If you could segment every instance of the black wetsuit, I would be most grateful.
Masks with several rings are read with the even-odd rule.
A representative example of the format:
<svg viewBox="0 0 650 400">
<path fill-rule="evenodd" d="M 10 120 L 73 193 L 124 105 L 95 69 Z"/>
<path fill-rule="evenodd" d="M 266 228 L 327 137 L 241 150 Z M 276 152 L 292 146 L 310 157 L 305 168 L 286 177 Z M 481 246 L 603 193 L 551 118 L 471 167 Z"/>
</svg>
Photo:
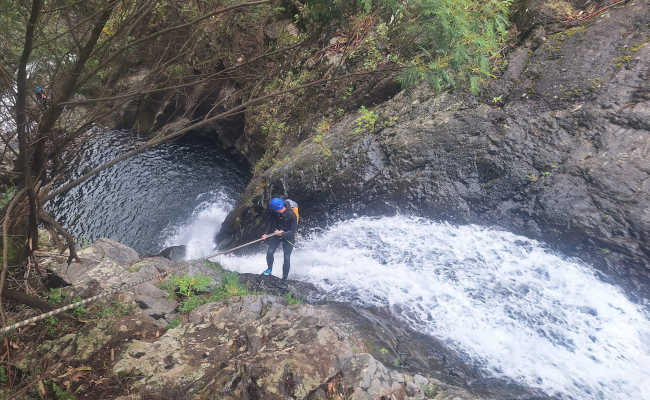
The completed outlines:
<svg viewBox="0 0 650 400">
<path fill-rule="evenodd" d="M 282 241 L 284 255 L 283 270 L 283 279 L 287 279 L 290 267 L 290 257 L 294 246 L 297 227 L 297 216 L 285 201 L 285 210 L 282 214 L 268 209 L 267 221 L 264 232 L 271 235 L 275 230 L 280 230 L 284 231 L 281 236 L 274 236 L 266 239 L 269 246 L 266 257 L 268 269 L 272 269 L 274 260 L 274 252 Z"/>
</svg>

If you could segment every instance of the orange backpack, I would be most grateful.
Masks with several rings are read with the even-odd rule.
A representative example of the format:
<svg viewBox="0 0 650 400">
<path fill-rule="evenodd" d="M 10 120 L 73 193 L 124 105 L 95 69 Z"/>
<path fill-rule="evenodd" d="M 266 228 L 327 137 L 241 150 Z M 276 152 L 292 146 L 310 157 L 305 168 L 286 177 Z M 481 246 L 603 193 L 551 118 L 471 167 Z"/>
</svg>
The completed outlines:
<svg viewBox="0 0 650 400">
<path fill-rule="evenodd" d="M 298 204 L 294 201 L 290 199 L 286 199 L 285 202 L 292 210 L 295 214 L 297 219 L 298 224 L 299 222 L 300 217 L 299 213 L 299 209 Z"/>
</svg>

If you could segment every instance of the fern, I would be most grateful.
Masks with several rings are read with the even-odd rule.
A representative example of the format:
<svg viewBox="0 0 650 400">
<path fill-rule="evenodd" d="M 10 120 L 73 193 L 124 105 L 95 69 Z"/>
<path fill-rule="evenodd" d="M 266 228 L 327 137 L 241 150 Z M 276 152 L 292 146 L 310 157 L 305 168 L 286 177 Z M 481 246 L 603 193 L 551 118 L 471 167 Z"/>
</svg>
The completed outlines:
<svg viewBox="0 0 650 400">
<path fill-rule="evenodd" d="M 303 27 L 309 31 L 320 34 L 322 28 L 333 21 L 352 17 L 359 13 L 372 13 L 380 18 L 375 21 L 388 27 L 389 48 L 399 49 L 399 58 L 404 68 L 398 79 L 403 87 L 409 87 L 423 81 L 429 83 L 436 91 L 455 86 L 467 87 L 475 94 L 479 92 L 481 82 L 490 76 L 492 62 L 500 59 L 500 50 L 506 41 L 509 13 L 512 0 L 349 0 L 306 0 L 300 16 Z"/>
<path fill-rule="evenodd" d="M 410 49 L 406 46 L 407 54 L 403 54 L 403 58 L 410 59 L 409 65 L 399 76 L 400 83 L 404 86 L 409 86 L 422 81 L 428 82 L 436 91 L 453 86 L 466 86 L 475 94 L 479 93 L 481 81 L 490 76 L 490 60 L 499 58 L 500 49 L 506 40 L 508 15 L 511 4 L 511 0 L 414 0 L 405 12 L 409 12 L 409 24 L 398 28 L 394 34 L 404 43 L 413 43 Z"/>
</svg>

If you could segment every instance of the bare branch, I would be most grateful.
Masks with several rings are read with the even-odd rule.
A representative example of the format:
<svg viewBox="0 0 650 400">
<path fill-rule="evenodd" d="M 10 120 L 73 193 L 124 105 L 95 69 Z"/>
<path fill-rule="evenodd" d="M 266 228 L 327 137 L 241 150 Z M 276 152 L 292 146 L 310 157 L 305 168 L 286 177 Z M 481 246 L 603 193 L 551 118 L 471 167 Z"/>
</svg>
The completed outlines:
<svg viewBox="0 0 650 400">
<path fill-rule="evenodd" d="M 108 162 L 90 171 L 79 178 L 61 187 L 46 195 L 41 201 L 44 203 L 59 195 L 84 182 L 98 173 L 111 167 L 120 162 L 157 145 L 173 139 L 178 138 L 186 134 L 192 130 L 197 129 L 219 120 L 244 112 L 247 107 L 253 106 L 261 104 L 270 99 L 307 88 L 323 84 L 328 82 L 347 79 L 351 77 L 375 74 L 385 72 L 394 72 L 397 70 L 383 70 L 381 71 L 363 72 L 347 74 L 339 77 L 327 78 L 314 81 L 288 89 L 274 92 L 245 102 L 229 110 L 210 118 L 204 119 L 172 133 L 164 136 L 159 136 L 154 138 L 132 150 L 119 156 Z"/>
<path fill-rule="evenodd" d="M 202 79 L 191 82 L 145 91 L 137 91 L 123 94 L 123 95 L 107 97 L 64 102 L 59 104 L 64 106 L 73 105 L 91 104 L 101 102 L 105 102 L 124 99 L 172 90 L 195 86 L 210 81 L 223 74 L 234 71 L 245 66 L 249 65 L 262 59 L 268 57 L 292 50 L 300 46 L 304 42 L 299 42 L 294 45 L 260 55 L 250 60 L 219 71 L 209 75 Z"/>
<path fill-rule="evenodd" d="M 123 53 L 125 51 L 135 45 L 149 41 L 163 34 L 188 27 L 211 17 L 230 11 L 241 8 L 253 6 L 270 3 L 270 0 L 261 0 L 253 2 L 245 3 L 226 7 L 196 18 L 188 23 L 181 24 L 155 32 L 145 37 L 129 43 L 118 50 L 111 56 L 102 63 L 88 73 L 80 82 L 84 83 L 89 79 L 93 77 L 107 64 Z"/>
</svg>

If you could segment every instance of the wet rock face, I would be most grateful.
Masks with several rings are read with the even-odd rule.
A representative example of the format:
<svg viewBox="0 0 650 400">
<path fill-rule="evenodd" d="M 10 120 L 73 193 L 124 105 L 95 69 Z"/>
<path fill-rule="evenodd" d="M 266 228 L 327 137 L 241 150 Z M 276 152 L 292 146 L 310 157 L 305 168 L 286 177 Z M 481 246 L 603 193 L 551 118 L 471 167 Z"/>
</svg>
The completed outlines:
<svg viewBox="0 0 650 400">
<path fill-rule="evenodd" d="M 132 374 L 141 377 L 137 385 L 153 387 L 166 385 L 186 387 L 194 399 L 210 393 L 224 399 L 326 399 L 338 394 L 354 399 L 373 399 L 391 395 L 401 399 L 423 399 L 433 391 L 441 395 L 437 398 L 477 399 L 463 388 L 445 384 L 432 378 L 390 370 L 368 353 L 367 337 L 358 329 L 355 321 L 330 306 L 315 306 L 303 304 L 288 306 L 282 298 L 263 295 L 234 298 L 224 303 L 209 303 L 198 308 L 190 314 L 190 323 L 171 330 L 154 342 L 132 341 L 124 351 L 112 370 L 117 374 Z"/>
<path fill-rule="evenodd" d="M 319 145 L 306 141 L 287 160 L 279 162 L 262 176 L 254 178 L 237 209 L 227 218 L 219 240 L 244 240 L 257 236 L 263 201 L 260 187 L 271 193 L 285 193 L 301 204 L 301 215 L 323 221 L 356 213 L 371 215 L 395 213 L 395 209 L 462 223 L 469 222 L 499 226 L 534 238 L 540 238 L 568 254 L 580 256 L 620 276 L 625 276 L 630 284 L 643 286 L 650 277 L 650 215 L 647 208 L 650 203 L 650 147 L 650 92 L 648 88 L 650 51 L 647 23 L 650 16 L 648 2 L 633 2 L 611 9 L 582 26 L 556 31 L 560 26 L 545 23 L 546 16 L 534 15 L 522 22 L 527 39 L 510 55 L 508 70 L 477 99 L 459 92 L 432 96 L 426 88 L 400 94 L 373 110 L 379 117 L 373 129 L 359 133 L 356 118 L 348 117 L 336 124 Z M 327 146 L 333 154 L 329 158 L 322 155 L 321 146 Z M 530 14 L 539 8 L 526 8 Z"/>
</svg>

